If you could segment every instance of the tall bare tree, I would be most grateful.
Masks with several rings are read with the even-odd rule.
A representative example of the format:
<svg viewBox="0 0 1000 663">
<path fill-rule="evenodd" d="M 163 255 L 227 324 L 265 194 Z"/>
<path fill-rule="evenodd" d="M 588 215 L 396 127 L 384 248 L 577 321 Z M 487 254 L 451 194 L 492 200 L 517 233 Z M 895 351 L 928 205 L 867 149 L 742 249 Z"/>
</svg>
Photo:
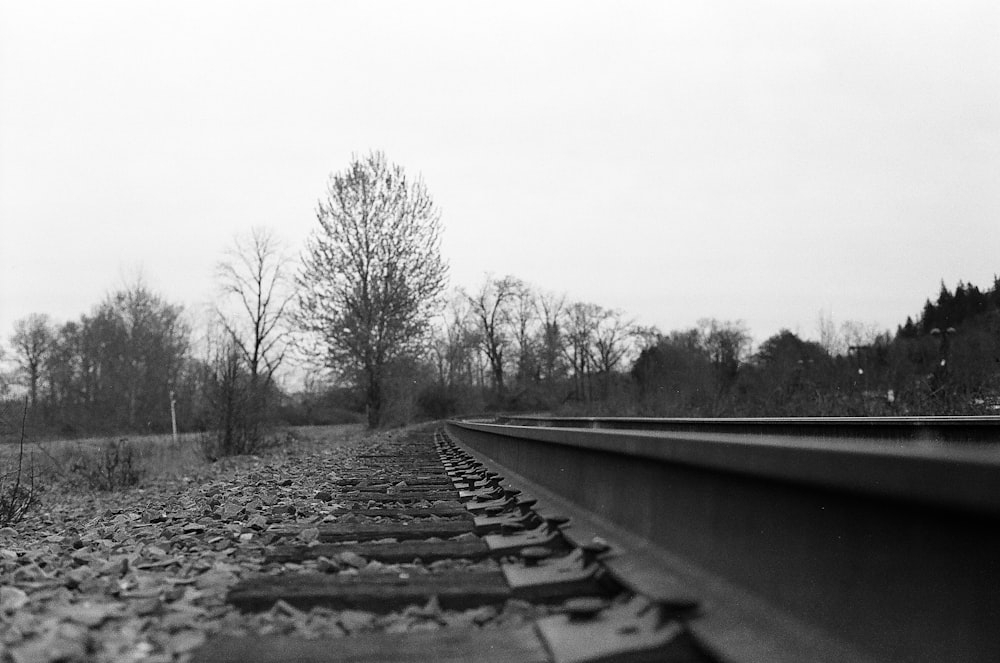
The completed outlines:
<svg viewBox="0 0 1000 663">
<path fill-rule="evenodd" d="M 483 349 L 488 359 L 495 389 L 500 397 L 505 393 L 505 355 L 511 344 L 511 335 L 508 329 L 511 318 L 510 308 L 524 286 L 520 280 L 512 276 L 497 278 L 487 274 L 485 282 L 476 295 L 467 295 L 480 329 Z"/>
<path fill-rule="evenodd" d="M 510 310 L 510 320 L 515 341 L 517 345 L 517 378 L 519 382 L 526 383 L 540 380 L 540 372 L 536 329 L 539 324 L 537 312 L 537 296 L 534 290 L 525 283 L 521 283 L 514 296 Z"/>
<path fill-rule="evenodd" d="M 3 367 L 6 355 L 6 351 L 2 345 L 0 345 L 0 399 L 6 396 L 9 389 L 9 376 L 4 372 Z"/>
<path fill-rule="evenodd" d="M 593 344 L 596 334 L 597 326 L 601 318 L 602 309 L 597 305 L 577 302 L 569 306 L 565 311 L 564 322 L 566 342 L 563 351 L 573 370 L 574 378 L 574 390 L 577 398 L 589 402 L 591 396 L 590 379 L 594 366 L 594 355 Z"/>
<path fill-rule="evenodd" d="M 725 406 L 725 397 L 735 383 L 740 367 L 747 360 L 752 348 L 752 338 L 747 327 L 743 321 L 720 321 L 713 318 L 698 320 L 700 339 L 714 369 L 717 389 L 712 415 L 717 417 L 720 413 L 719 409 Z"/>
<path fill-rule="evenodd" d="M 631 349 L 630 344 L 634 337 L 635 333 L 633 322 L 625 319 L 622 311 L 602 309 L 599 315 L 595 330 L 594 345 L 594 358 L 597 370 L 603 373 L 609 373 L 615 370 Z"/>
<path fill-rule="evenodd" d="M 563 334 L 561 322 L 566 304 L 565 295 L 558 295 L 551 293 L 542 293 L 536 300 L 541 321 L 539 358 L 542 376 L 544 380 L 552 381 L 562 373 L 560 360 L 563 350 Z"/>
<path fill-rule="evenodd" d="M 280 242 L 271 230 L 255 226 L 247 235 L 237 236 L 225 257 L 217 266 L 217 277 L 225 295 L 236 302 L 239 311 L 236 315 L 219 310 L 220 320 L 225 330 L 231 337 L 247 365 L 252 382 L 268 383 L 285 358 L 286 348 L 283 343 L 283 326 L 293 298 L 288 256 L 284 252 Z"/>
<path fill-rule="evenodd" d="M 309 239 L 297 283 L 299 290 L 296 318 L 303 331 L 315 333 L 321 339 L 328 367 L 350 378 L 364 391 L 369 427 L 380 424 L 388 365 L 397 359 L 417 352 L 423 346 L 428 325 L 446 283 L 447 267 L 440 254 L 441 218 L 421 179 L 410 180 L 399 165 L 390 164 L 382 152 L 374 152 L 362 157 L 355 156 L 346 171 L 330 176 L 325 199 L 319 203 L 317 217 L 320 227 Z"/>
<path fill-rule="evenodd" d="M 473 385 L 477 376 L 475 368 L 475 355 L 479 350 L 481 345 L 476 321 L 472 319 L 469 301 L 465 295 L 458 293 L 451 300 L 434 328 L 431 354 L 438 373 L 439 383 L 448 387 L 464 386 L 468 387 Z"/>
<path fill-rule="evenodd" d="M 37 402 L 38 388 L 45 360 L 52 347 L 54 336 L 53 328 L 48 316 L 44 314 L 32 313 L 25 318 L 18 320 L 14 323 L 14 332 L 10 340 L 14 353 L 14 358 L 22 378 L 28 386 L 31 406 L 35 406 Z"/>
</svg>

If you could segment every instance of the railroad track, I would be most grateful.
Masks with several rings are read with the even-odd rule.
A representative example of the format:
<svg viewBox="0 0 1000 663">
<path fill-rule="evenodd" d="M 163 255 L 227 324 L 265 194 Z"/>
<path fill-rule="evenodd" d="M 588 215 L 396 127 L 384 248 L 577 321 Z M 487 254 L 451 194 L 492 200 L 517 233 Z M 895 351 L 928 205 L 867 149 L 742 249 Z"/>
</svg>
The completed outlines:
<svg viewBox="0 0 1000 663">
<path fill-rule="evenodd" d="M 243 611 L 322 609 L 337 612 L 349 637 L 298 639 L 278 634 L 212 638 L 194 654 L 194 661 L 512 661 L 567 663 L 589 661 L 995 661 L 1000 659 L 1000 462 L 996 449 L 1000 420 L 766 420 L 691 421 L 521 418 L 496 421 L 455 421 L 383 442 L 357 457 L 353 474 L 330 481 L 329 496 L 347 506 L 333 523 L 305 528 L 272 522 L 265 560 L 272 570 L 231 587 L 227 600 Z"/>
<path fill-rule="evenodd" d="M 315 528 L 309 544 L 292 543 L 303 538 L 303 529 L 272 522 L 267 532 L 275 541 L 267 550 L 264 562 L 282 568 L 293 562 L 308 565 L 311 569 L 253 577 L 230 588 L 227 600 L 244 612 L 267 611 L 277 605 L 301 612 L 320 607 L 343 612 L 349 621 L 369 620 L 360 636 L 310 640 L 280 636 L 214 637 L 196 652 L 194 661 L 516 661 L 531 662 L 601 660 L 664 660 L 695 663 L 714 662 L 686 633 L 682 623 L 697 604 L 652 600 L 620 585 L 599 562 L 610 547 L 597 538 L 576 546 L 561 534 L 567 518 L 535 511 L 536 500 L 505 484 L 504 479 L 458 447 L 441 428 L 414 433 L 393 443 L 384 443 L 356 457 L 354 475 L 331 481 L 331 497 L 349 505 L 337 522 Z M 434 630 L 402 633 L 390 632 L 409 614 Z M 395 613 L 381 632 L 369 615 Z"/>
</svg>

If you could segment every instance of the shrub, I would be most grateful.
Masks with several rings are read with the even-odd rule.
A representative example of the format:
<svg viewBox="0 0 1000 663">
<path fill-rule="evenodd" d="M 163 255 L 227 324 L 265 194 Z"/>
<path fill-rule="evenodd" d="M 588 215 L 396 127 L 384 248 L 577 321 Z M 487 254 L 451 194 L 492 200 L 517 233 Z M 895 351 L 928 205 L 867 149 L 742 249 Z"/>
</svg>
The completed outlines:
<svg viewBox="0 0 1000 663">
<path fill-rule="evenodd" d="M 16 469 L 5 469 L 0 476 L 0 527 L 9 526 L 20 521 L 37 501 L 37 495 L 35 483 L 35 470 L 32 456 L 26 478 L 24 472 L 24 453 L 25 431 L 28 405 L 26 399 L 20 429 L 18 455 Z M 1 416 L 0 424 L 6 423 L 6 416 Z"/>
<path fill-rule="evenodd" d="M 35 475 L 33 463 L 29 464 L 27 476 L 23 476 L 23 460 L 19 458 L 16 469 L 4 471 L 0 476 L 0 527 L 12 525 L 20 521 L 37 501 L 37 494 L 35 484 Z"/>
<path fill-rule="evenodd" d="M 109 491 L 132 487 L 139 484 L 145 472 L 140 465 L 138 455 L 133 445 L 125 438 L 121 438 L 116 441 L 110 441 L 102 444 L 96 452 L 84 452 L 75 457 L 69 467 L 70 472 L 81 478 L 89 488 L 98 490 Z"/>
</svg>

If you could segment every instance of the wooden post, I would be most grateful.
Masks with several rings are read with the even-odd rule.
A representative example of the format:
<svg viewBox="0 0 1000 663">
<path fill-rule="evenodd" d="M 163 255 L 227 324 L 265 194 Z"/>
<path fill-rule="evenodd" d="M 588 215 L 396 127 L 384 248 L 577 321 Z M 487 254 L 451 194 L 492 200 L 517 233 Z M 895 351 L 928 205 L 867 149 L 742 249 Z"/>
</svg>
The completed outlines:
<svg viewBox="0 0 1000 663">
<path fill-rule="evenodd" d="M 177 424 L 176 420 L 175 399 L 175 393 L 172 389 L 170 392 L 170 405 L 171 409 L 172 429 L 173 440 L 176 444 L 178 441 Z"/>
</svg>

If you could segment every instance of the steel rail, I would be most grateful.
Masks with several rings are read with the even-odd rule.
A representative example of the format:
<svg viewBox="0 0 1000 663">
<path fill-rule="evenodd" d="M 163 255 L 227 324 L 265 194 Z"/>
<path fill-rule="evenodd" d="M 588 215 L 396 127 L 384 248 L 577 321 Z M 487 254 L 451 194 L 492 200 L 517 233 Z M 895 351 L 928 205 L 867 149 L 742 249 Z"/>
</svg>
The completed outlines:
<svg viewBox="0 0 1000 663">
<path fill-rule="evenodd" d="M 1000 444 L 1000 418 L 691 420 L 507 417 L 504 423 L 448 421 L 448 432 L 507 471 L 539 485 L 564 501 L 625 532 L 623 550 L 645 551 L 638 577 L 682 577 L 699 591 L 734 597 L 737 603 L 760 606 L 774 618 L 754 621 L 744 611 L 719 608 L 705 612 L 705 634 L 728 659 L 750 661 L 766 650 L 785 660 L 846 660 L 842 652 L 859 649 L 875 660 L 1000 661 L 1000 501 Z M 763 632 L 777 624 L 802 624 L 802 630 L 822 634 L 823 645 L 807 659 L 791 643 L 788 657 L 775 652 L 796 637 Z M 749 640 L 771 644 L 756 648 L 731 635 L 741 629 L 759 629 Z M 621 563 L 625 573 L 636 564 Z"/>
<path fill-rule="evenodd" d="M 918 441 L 959 442 L 1000 442 L 1000 416 L 859 417 L 696 418 L 594 417 L 553 417 L 534 415 L 503 415 L 496 417 L 462 418 L 503 424 L 569 428 L 590 428 L 620 430 L 637 430 L 764 435 L 801 436 L 880 440 L 898 443 Z"/>
</svg>

